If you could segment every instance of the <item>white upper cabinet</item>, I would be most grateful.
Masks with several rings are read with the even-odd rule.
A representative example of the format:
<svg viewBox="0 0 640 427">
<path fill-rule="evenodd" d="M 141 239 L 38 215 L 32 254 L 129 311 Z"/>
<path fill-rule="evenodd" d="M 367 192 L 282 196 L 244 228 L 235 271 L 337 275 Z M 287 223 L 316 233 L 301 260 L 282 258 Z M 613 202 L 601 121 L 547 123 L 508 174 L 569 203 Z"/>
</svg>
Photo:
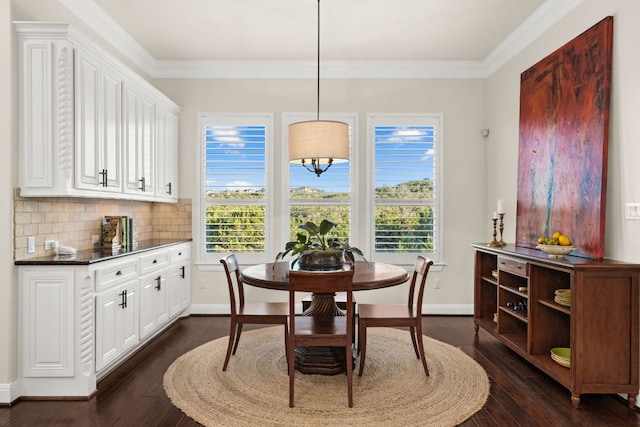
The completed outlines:
<svg viewBox="0 0 640 427">
<path fill-rule="evenodd" d="M 148 95 L 141 89 L 134 85 L 124 84 L 124 135 L 125 165 L 125 192 L 143 197 L 155 197 L 155 174 L 154 153 L 157 143 L 155 125 L 156 121 L 155 112 L 155 103 L 152 97 Z"/>
<path fill-rule="evenodd" d="M 177 170 L 178 119 L 180 108 L 146 81 L 64 23 L 15 22 L 19 43 L 20 114 L 20 193 L 22 197 L 89 197 L 172 202 L 178 201 Z"/>
<path fill-rule="evenodd" d="M 171 109 L 160 104 L 156 106 L 156 127 L 157 131 L 156 136 L 156 153 L 157 167 L 156 192 L 157 196 L 177 201 L 178 197 L 178 149 L 177 145 L 178 137 L 178 115 Z"/>
<path fill-rule="evenodd" d="M 75 184 L 78 189 L 118 192 L 122 192 L 122 181 L 121 152 L 122 142 L 121 109 L 122 79 L 117 72 L 86 53 L 78 50 L 75 57 L 75 133 L 76 171 Z"/>
</svg>

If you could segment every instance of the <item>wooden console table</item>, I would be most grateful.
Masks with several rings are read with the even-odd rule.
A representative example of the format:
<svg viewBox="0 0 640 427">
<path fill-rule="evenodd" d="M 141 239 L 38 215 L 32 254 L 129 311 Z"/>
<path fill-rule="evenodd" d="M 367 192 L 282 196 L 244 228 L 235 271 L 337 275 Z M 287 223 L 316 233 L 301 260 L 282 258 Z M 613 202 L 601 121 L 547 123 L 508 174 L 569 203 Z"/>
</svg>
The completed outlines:
<svg viewBox="0 0 640 427">
<path fill-rule="evenodd" d="M 605 259 L 591 259 L 568 256 L 564 259 L 549 258 L 539 250 L 508 245 L 499 249 L 480 243 L 475 243 L 474 304 L 474 321 L 477 332 L 480 326 L 525 359 L 569 390 L 573 406 L 577 409 L 582 393 L 627 393 L 629 407 L 634 409 L 639 387 L 639 303 L 640 265 Z M 571 347 L 570 368 L 562 367 L 551 358 L 550 350 L 555 347 Z M 558 304 L 553 300 L 556 289 L 571 289 L 570 307 Z"/>
</svg>

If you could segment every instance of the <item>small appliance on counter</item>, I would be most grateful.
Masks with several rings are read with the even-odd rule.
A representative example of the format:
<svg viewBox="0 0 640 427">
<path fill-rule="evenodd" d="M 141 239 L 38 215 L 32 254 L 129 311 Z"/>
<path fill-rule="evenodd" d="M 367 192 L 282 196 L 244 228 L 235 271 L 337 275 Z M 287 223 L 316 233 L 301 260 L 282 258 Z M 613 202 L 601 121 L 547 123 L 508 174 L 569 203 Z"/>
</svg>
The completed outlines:
<svg viewBox="0 0 640 427">
<path fill-rule="evenodd" d="M 76 249 L 72 247 L 68 246 L 59 246 L 57 249 L 57 255 L 60 257 L 72 257 L 76 255 Z"/>
</svg>

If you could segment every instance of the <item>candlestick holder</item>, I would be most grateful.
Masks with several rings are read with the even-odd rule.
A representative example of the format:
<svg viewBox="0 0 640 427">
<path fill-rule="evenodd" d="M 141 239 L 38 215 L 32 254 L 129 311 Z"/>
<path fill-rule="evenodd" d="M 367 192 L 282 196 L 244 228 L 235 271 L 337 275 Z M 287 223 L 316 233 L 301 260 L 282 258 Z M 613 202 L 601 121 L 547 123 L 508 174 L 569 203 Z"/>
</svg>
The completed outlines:
<svg viewBox="0 0 640 427">
<path fill-rule="evenodd" d="M 490 241 L 489 246 L 493 247 L 497 247 L 501 246 L 499 242 L 496 240 L 497 234 L 497 218 L 494 218 L 492 219 L 493 223 L 493 238 L 491 242 Z"/>
<path fill-rule="evenodd" d="M 506 243 L 503 239 L 504 219 L 505 214 L 504 213 L 500 213 L 499 216 L 500 221 L 499 226 L 500 240 L 498 241 L 498 245 L 500 246 L 504 246 L 507 244 Z"/>
</svg>

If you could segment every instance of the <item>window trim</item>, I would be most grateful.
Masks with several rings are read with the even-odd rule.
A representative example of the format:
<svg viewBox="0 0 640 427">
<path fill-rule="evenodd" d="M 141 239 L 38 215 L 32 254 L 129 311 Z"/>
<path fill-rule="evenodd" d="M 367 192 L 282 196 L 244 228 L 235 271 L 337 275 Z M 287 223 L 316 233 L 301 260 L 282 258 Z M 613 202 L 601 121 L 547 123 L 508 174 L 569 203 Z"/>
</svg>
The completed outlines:
<svg viewBox="0 0 640 427">
<path fill-rule="evenodd" d="M 438 123 L 438 130 L 436 168 L 436 186 L 437 196 L 434 208 L 438 221 L 435 232 L 438 237 L 436 241 L 436 252 L 427 252 L 421 253 L 432 259 L 436 265 L 443 265 L 445 260 L 444 247 L 444 174 L 443 170 L 444 160 L 444 113 L 367 113 L 367 145 L 368 149 L 366 153 L 367 158 L 366 163 L 367 170 L 366 179 L 366 204 L 368 212 L 366 216 L 367 246 L 372 261 L 383 262 L 400 265 L 413 265 L 418 253 L 412 252 L 396 254 L 375 253 L 375 232 L 374 228 L 375 218 L 375 209 L 376 205 L 374 192 L 375 188 L 375 126 L 381 125 L 381 121 L 393 122 L 393 120 L 420 119 L 435 119 Z"/>
<path fill-rule="evenodd" d="M 264 124 L 266 128 L 265 155 L 265 213 L 266 217 L 265 238 L 265 252 L 253 253 L 237 253 L 239 264 L 252 264 L 269 262 L 273 260 L 274 242 L 274 225 L 275 218 L 273 197 L 274 191 L 274 172 L 277 167 L 274 163 L 275 142 L 274 135 L 274 113 L 234 113 L 198 112 L 198 134 L 199 155 L 197 168 L 198 172 L 198 206 L 194 208 L 194 219 L 197 223 L 195 230 L 197 231 L 193 239 L 197 249 L 197 264 L 218 265 L 220 257 L 225 254 L 218 252 L 207 252 L 205 246 L 206 229 L 205 224 L 205 210 L 207 205 L 205 198 L 205 176 L 204 163 L 206 156 L 206 144 L 204 144 L 204 128 L 208 122 L 217 121 L 217 124 L 238 122 L 255 119 L 257 123 Z"/>
</svg>

